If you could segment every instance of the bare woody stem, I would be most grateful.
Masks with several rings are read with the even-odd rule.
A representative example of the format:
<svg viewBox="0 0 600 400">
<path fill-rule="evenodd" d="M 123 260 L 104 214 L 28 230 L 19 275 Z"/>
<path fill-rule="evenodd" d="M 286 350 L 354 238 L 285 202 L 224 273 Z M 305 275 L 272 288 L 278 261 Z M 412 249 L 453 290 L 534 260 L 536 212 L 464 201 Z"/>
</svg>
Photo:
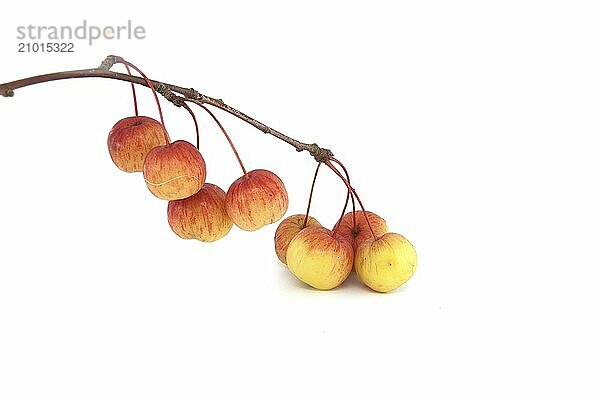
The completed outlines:
<svg viewBox="0 0 600 400">
<path fill-rule="evenodd" d="M 263 132 L 279 139 L 294 147 L 298 152 L 307 151 L 319 162 L 323 162 L 334 155 L 330 150 L 319 146 L 315 143 L 311 144 L 301 142 L 282 133 L 228 105 L 220 99 L 213 98 L 200 93 L 192 88 L 186 88 L 155 80 L 149 80 L 158 93 L 174 104 L 179 106 L 182 98 L 221 109 L 251 125 Z M 106 78 L 124 81 L 145 86 L 150 86 L 143 78 L 109 71 L 119 61 L 121 57 L 110 55 L 97 68 L 60 72 L 36 76 L 0 84 L 0 96 L 11 97 L 17 89 L 41 83 L 59 80 L 81 78 Z"/>
</svg>

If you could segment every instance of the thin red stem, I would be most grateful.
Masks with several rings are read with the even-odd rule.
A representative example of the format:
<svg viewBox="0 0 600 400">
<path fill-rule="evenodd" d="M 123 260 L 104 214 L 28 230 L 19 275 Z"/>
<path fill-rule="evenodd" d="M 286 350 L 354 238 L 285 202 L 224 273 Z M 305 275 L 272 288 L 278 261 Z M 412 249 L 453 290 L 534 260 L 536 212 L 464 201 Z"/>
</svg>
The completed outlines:
<svg viewBox="0 0 600 400">
<path fill-rule="evenodd" d="M 131 83 L 133 98 L 134 107 L 136 119 L 136 123 L 139 123 L 139 116 L 137 98 L 136 94 L 135 85 L 134 83 Z M 128 75 L 132 76 L 132 74 L 130 68 L 126 63 L 125 67 L 127 71 Z"/>
<path fill-rule="evenodd" d="M 125 60 L 121 57 L 118 57 L 116 61 L 132 68 L 138 72 L 142 77 L 146 83 L 148 87 L 152 90 L 158 109 L 161 123 L 163 126 L 165 139 L 168 145 L 170 142 L 170 138 L 165 126 L 164 121 L 162 110 L 158 97 L 157 93 L 151 80 L 137 67 L 133 64 Z"/>
<path fill-rule="evenodd" d="M 242 170 L 244 175 L 248 175 L 242 161 L 230 137 L 223 126 L 217 118 L 208 108 L 203 105 L 196 102 L 192 102 L 195 104 L 204 109 L 213 119 L 217 124 L 226 138 L 229 143 L 231 148 L 235 155 Z M 187 99 L 183 99 L 183 101 L 190 101 Z"/>
<path fill-rule="evenodd" d="M 365 208 L 362 202 L 355 189 L 352 188 L 346 179 L 329 160 L 324 162 L 333 172 L 337 174 L 347 187 L 353 194 L 358 202 L 361 208 L 366 221 L 369 228 L 374 238 L 377 239 L 377 236 L 376 236 L 368 218 Z"/>
<path fill-rule="evenodd" d="M 316 181 L 321 164 L 321 162 L 318 162 L 314 175 L 312 182 L 307 208 L 303 224 L 303 228 L 302 229 L 306 228 L 307 222 L 308 224 L 309 213 L 311 205 L 312 199 Z"/>
<path fill-rule="evenodd" d="M 196 133 L 196 146 L 199 151 L 199 145 L 200 141 L 199 136 L 199 128 L 197 120 L 195 115 L 192 109 L 184 102 L 180 103 L 189 113 L 194 121 Z"/>
<path fill-rule="evenodd" d="M 349 173 L 345 166 L 338 160 L 334 157 L 331 157 L 330 160 L 336 162 L 343 170 L 346 176 L 349 185 L 351 185 Z M 356 228 L 356 209 L 354 196 L 352 196 L 352 207 L 353 211 L 352 215 L 353 217 L 353 229 L 355 232 Z"/>
<path fill-rule="evenodd" d="M 333 234 L 334 236 L 341 223 L 341 222 L 346 212 L 346 211 L 351 193 L 349 189 L 347 192 L 347 193 L 344 206 L 340 217 L 334 226 L 333 230 Z"/>
</svg>

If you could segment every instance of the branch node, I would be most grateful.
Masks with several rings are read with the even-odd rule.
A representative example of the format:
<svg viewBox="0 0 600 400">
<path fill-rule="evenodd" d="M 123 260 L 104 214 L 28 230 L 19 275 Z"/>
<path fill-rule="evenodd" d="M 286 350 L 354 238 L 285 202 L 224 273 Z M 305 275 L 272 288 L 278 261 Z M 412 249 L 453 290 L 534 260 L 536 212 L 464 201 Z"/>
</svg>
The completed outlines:
<svg viewBox="0 0 600 400">
<path fill-rule="evenodd" d="M 14 95 L 14 91 L 12 89 L 8 89 L 3 92 L 0 94 L 4 97 L 13 97 Z"/>
<path fill-rule="evenodd" d="M 174 95 L 173 94 L 173 98 L 170 100 L 175 106 L 179 107 L 184 106 L 185 102 L 185 98 L 180 96 Z"/>
<path fill-rule="evenodd" d="M 187 96 L 188 98 L 197 99 L 200 97 L 200 93 L 196 90 L 193 88 L 189 88 Z"/>
<path fill-rule="evenodd" d="M 166 99 L 175 105 L 175 106 L 180 107 L 182 104 L 179 96 L 172 92 L 170 88 L 168 86 L 161 82 L 155 82 L 154 84 L 156 92 L 160 94 Z"/>
<path fill-rule="evenodd" d="M 328 149 L 322 148 L 315 143 L 314 143 L 309 146 L 308 150 L 311 155 L 318 162 L 324 162 L 328 160 L 329 158 L 333 157 L 333 153 L 332 151 Z"/>
</svg>

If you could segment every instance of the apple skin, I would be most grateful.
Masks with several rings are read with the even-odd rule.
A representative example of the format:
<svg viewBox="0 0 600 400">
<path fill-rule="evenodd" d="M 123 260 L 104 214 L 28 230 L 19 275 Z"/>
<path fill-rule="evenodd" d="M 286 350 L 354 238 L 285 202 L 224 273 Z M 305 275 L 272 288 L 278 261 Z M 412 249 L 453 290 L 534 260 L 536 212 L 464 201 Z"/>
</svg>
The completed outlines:
<svg viewBox="0 0 600 400">
<path fill-rule="evenodd" d="M 334 230 L 337 236 L 349 240 L 352 244 L 355 251 L 366 239 L 373 239 L 373 235 L 367 223 L 367 221 L 362 211 L 356 211 L 356 230 L 354 229 L 353 212 L 349 212 L 336 224 L 337 228 Z M 388 227 L 386 221 L 375 213 L 366 210 L 367 217 L 376 236 L 379 237 L 388 232 Z"/>
<path fill-rule="evenodd" d="M 157 197 L 164 200 L 176 200 L 189 197 L 198 192 L 202 187 L 205 181 L 206 175 L 206 168 L 204 160 L 202 156 L 195 146 L 186 141 L 180 140 L 167 145 L 156 147 L 149 152 L 144 163 L 143 173 L 148 189 Z"/>
<path fill-rule="evenodd" d="M 288 247 L 293 237 L 305 228 L 303 225 L 304 224 L 305 214 L 296 214 L 291 216 L 290 216 L 281 221 L 275 233 L 274 244 L 275 242 L 275 249 L 277 256 L 282 263 L 286 265 L 286 255 Z M 309 216 L 306 227 L 315 226 L 322 226 L 315 218 Z"/>
<path fill-rule="evenodd" d="M 353 252 L 352 245 L 346 240 L 334 237 L 332 231 L 323 227 L 312 226 L 304 229 L 293 238 L 289 245 L 286 256 L 287 263 L 290 270 L 297 278 L 316 289 L 329 290 L 339 286 L 350 274 L 353 264 Z"/>
<path fill-rule="evenodd" d="M 399 287 L 411 278 L 415 271 L 417 262 L 417 255 L 413 246 L 406 238 L 399 234 L 389 232 L 376 240 L 368 239 L 361 244 L 356 252 L 354 260 L 354 267 L 360 279 L 369 287 L 375 291 L 384 293 L 389 292 Z"/>
<path fill-rule="evenodd" d="M 225 193 L 222 189 L 215 185 L 210 183 L 205 183 L 199 192 L 187 198 L 178 200 L 173 200 L 168 203 L 168 208 L 167 212 L 169 225 L 176 235 L 184 239 L 196 239 L 203 242 L 213 242 L 222 238 L 231 230 L 233 224 L 225 209 Z"/>
<path fill-rule="evenodd" d="M 149 117 L 144 116 L 134 117 L 123 118 L 112 127 L 108 136 L 107 143 L 110 156 L 115 165 L 124 172 L 141 172 L 143 169 L 144 161 L 149 151 L 157 146 L 166 145 L 165 131 L 161 123 Z"/>
<path fill-rule="evenodd" d="M 288 207 L 288 196 L 284 185 L 280 178 L 272 172 L 261 169 L 257 169 L 249 172 L 232 183 L 226 194 L 226 210 L 236 226 L 243 230 L 250 231 L 254 231 L 262 227 L 275 222 L 282 218 L 285 214 Z"/>
</svg>

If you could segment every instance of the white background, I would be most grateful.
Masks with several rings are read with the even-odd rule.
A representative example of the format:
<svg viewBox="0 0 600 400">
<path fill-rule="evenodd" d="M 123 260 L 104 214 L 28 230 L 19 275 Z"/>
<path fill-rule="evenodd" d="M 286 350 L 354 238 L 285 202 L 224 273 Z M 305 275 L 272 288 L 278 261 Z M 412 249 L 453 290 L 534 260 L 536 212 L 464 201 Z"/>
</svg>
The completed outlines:
<svg viewBox="0 0 600 400">
<path fill-rule="evenodd" d="M 402 288 L 385 296 L 368 291 L 353 276 L 341 288 L 325 293 L 306 288 L 278 263 L 272 246 L 275 224 L 252 234 L 235 229 L 224 239 L 212 245 L 178 239 L 166 223 L 166 204 L 149 194 L 139 174 L 124 175 L 111 162 L 106 147 L 107 132 L 118 119 L 132 114 L 129 87 L 126 83 L 97 79 L 54 82 L 18 90 L 13 99 L 0 99 L 1 132 L 0 399 L 74 399 L 323 398 L 599 398 L 598 292 L 600 227 L 598 144 L 600 99 L 599 12 L 594 1 L 521 1 L 301 2 L 196 2 L 192 5 L 123 2 L 19 2 L 4 10 L 0 30 L 1 82 L 47 72 L 93 67 L 113 52 L 129 58 L 154 78 L 197 88 L 298 139 L 330 147 L 349 166 L 355 185 L 369 209 L 384 216 L 392 230 L 411 239 L 420 257 L 416 275 Z M 248 167 L 273 169 L 285 182 L 290 195 L 289 213 L 303 212 L 315 163 L 310 157 L 220 112 Z M 75 54 L 18 54 L 17 25 L 79 25 L 84 18 L 93 25 L 143 24 L 148 37 L 141 41 L 97 41 L 92 47 L 77 41 Z M 198 110 L 209 181 L 226 188 L 241 173 L 217 128 Z M 315 192 L 314 216 L 330 227 L 340 214 L 345 192 L 340 182 L 324 169 Z M 162 101 L 171 137 L 193 140 L 193 126 L 185 112 Z M 142 112 L 157 117 L 149 91 L 139 89 Z"/>
</svg>

